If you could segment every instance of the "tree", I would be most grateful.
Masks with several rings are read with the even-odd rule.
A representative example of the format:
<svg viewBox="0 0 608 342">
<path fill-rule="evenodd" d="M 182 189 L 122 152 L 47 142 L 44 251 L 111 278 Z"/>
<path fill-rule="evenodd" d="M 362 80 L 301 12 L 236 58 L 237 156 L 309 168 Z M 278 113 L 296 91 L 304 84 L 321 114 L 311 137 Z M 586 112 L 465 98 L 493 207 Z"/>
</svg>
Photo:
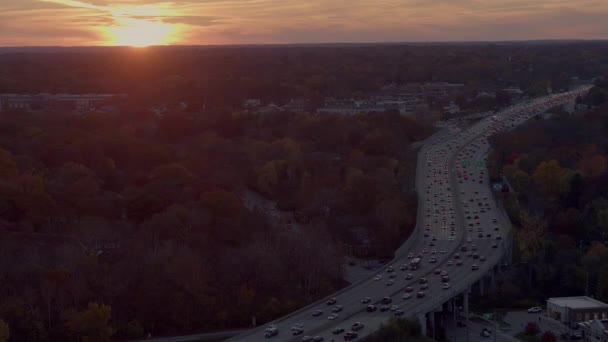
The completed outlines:
<svg viewBox="0 0 608 342">
<path fill-rule="evenodd" d="M 598 224 L 602 230 L 603 235 L 604 234 L 608 234 L 608 208 L 604 208 L 606 209 L 599 210 L 597 214 L 597 220 Z"/>
<path fill-rule="evenodd" d="M 541 162 L 533 174 L 533 179 L 535 183 L 544 194 L 552 198 L 556 198 L 560 195 L 568 191 L 570 176 L 567 170 L 561 167 L 558 161 L 554 160 Z"/>
<path fill-rule="evenodd" d="M 606 172 L 608 168 L 608 161 L 605 155 L 594 155 L 592 156 L 584 157 L 578 164 L 579 169 L 581 170 L 584 175 L 588 177 L 593 178 L 600 176 Z"/>
<path fill-rule="evenodd" d="M 1 320 L 0 321 L 0 342 L 7 342 L 9 339 L 10 335 L 10 331 L 9 326 L 5 321 Z"/>
<path fill-rule="evenodd" d="M 201 203 L 213 216 L 224 218 L 233 218 L 240 219 L 241 213 L 241 201 L 234 193 L 223 190 L 206 192 L 201 195 Z"/>
<path fill-rule="evenodd" d="M 16 164 L 13 160 L 11 154 L 7 151 L 1 148 L 0 149 L 0 177 L 4 178 L 8 178 L 14 176 L 17 172 L 17 168 Z"/>
<path fill-rule="evenodd" d="M 551 331 L 547 330 L 541 335 L 540 340 L 542 342 L 556 342 L 557 340 L 555 335 Z"/>
<path fill-rule="evenodd" d="M 524 333 L 527 335 L 533 336 L 538 334 L 539 332 L 540 334 L 540 329 L 537 323 L 533 321 L 531 321 L 527 323 L 524 330 Z"/>
<path fill-rule="evenodd" d="M 95 303 L 89 303 L 87 309 L 73 314 L 68 318 L 67 325 L 70 332 L 79 337 L 84 342 L 105 342 L 110 341 L 111 336 L 114 334 L 114 329 L 108 324 L 111 316 L 111 306 Z"/>
<path fill-rule="evenodd" d="M 276 161 L 271 161 L 273 162 L 268 162 L 262 167 L 258 169 L 257 174 L 257 186 L 259 191 L 263 194 L 270 196 L 274 195 L 277 189 L 279 181 L 279 172 L 277 169 L 277 165 Z"/>
</svg>

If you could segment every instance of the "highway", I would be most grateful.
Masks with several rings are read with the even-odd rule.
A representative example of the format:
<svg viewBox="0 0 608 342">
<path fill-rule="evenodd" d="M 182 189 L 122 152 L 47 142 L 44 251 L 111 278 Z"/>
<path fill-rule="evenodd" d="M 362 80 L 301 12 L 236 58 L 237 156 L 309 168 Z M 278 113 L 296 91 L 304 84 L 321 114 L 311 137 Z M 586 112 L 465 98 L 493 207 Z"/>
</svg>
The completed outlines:
<svg viewBox="0 0 608 342">
<path fill-rule="evenodd" d="M 498 131 L 511 129 L 549 108 L 574 100 L 578 94 L 588 91 L 589 86 L 566 93 L 556 94 L 519 104 L 487 117 L 467 128 L 452 123 L 426 141 L 419 151 L 416 178 L 416 189 L 419 201 L 416 229 L 412 235 L 396 253 L 395 259 L 390 263 L 395 272 L 388 272 L 384 268 L 363 281 L 352 285 L 332 295 L 336 300 L 335 304 L 327 305 L 329 297 L 265 325 L 234 337 L 229 341 L 306 341 L 316 337 L 316 341 L 344 340 L 344 334 L 350 331 L 353 324 L 360 321 L 364 326 L 358 333 L 358 340 L 372 332 L 396 313 L 392 310 L 397 309 L 402 316 L 420 318 L 457 296 L 466 292 L 485 275 L 492 274 L 510 246 L 510 222 L 499 211 L 492 192 L 485 161 L 489 146 L 487 138 Z M 416 270 L 401 270 L 402 265 L 409 265 L 413 257 L 421 257 L 420 267 Z M 380 310 L 383 297 L 390 297 L 392 305 L 399 306 L 385 311 Z M 266 327 L 275 326 L 279 333 L 269 338 L 264 337 Z M 291 327 L 301 325 L 303 332 L 297 336 L 292 335 Z M 449 278 L 449 285 L 444 285 L 440 274 L 435 273 L 445 271 Z M 428 288 L 423 290 L 419 280 L 423 277 L 428 280 Z M 378 310 L 368 313 L 367 306 L 373 303 Z M 407 288 L 411 288 L 410 299 L 403 298 Z M 333 334 L 335 328 L 343 328 L 344 332 Z M 361 303 L 365 297 L 370 297 L 370 303 Z M 337 317 L 329 319 L 335 307 Z M 424 292 L 424 296 L 418 298 L 418 291 Z M 312 315 L 317 310 L 322 311 L 319 315 Z"/>
</svg>

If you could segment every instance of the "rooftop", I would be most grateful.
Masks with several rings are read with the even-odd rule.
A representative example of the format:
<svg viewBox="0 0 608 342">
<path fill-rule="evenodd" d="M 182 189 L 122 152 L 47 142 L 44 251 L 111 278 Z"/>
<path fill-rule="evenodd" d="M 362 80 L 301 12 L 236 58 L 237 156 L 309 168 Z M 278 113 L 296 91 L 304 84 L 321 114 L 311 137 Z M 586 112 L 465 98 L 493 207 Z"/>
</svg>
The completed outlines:
<svg viewBox="0 0 608 342">
<path fill-rule="evenodd" d="M 589 297 L 583 296 L 576 297 L 565 297 L 549 298 L 547 301 L 559 306 L 566 307 L 573 309 L 596 308 L 601 308 L 608 307 L 608 304 L 599 301 Z"/>
</svg>

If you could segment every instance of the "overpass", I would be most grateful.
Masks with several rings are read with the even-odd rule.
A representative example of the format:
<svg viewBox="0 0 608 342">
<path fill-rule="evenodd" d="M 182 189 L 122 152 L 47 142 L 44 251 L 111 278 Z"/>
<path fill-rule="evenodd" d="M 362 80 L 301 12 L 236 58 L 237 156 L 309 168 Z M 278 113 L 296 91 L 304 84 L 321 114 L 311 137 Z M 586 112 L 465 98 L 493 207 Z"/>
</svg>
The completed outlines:
<svg viewBox="0 0 608 342">
<path fill-rule="evenodd" d="M 512 246 L 511 224 L 493 196 L 484 160 L 489 147 L 488 137 L 502 130 L 509 130 L 551 107 L 573 101 L 579 94 L 589 91 L 589 86 L 566 93 L 556 94 L 515 105 L 462 129 L 452 124 L 425 141 L 418 154 L 416 185 L 419 202 L 416 227 L 413 234 L 395 253 L 395 259 L 373 275 L 347 287 L 318 302 L 309 305 L 263 326 L 232 337 L 230 341 L 304 341 L 306 336 L 342 340 L 344 332 L 334 333 L 337 327 L 349 332 L 355 323 L 365 326 L 358 332 L 358 339 L 369 335 L 394 315 L 416 318 L 423 327 L 434 327 L 438 312 L 447 312 L 457 320 L 468 317 L 469 295 L 473 290 L 483 294 L 488 286 L 493 286 L 501 264 L 509 260 Z M 413 257 L 420 257 L 422 261 L 418 270 L 407 269 Z M 265 337 L 265 327 L 275 326 L 279 333 L 271 337 Z M 295 326 L 301 326 L 304 333 L 295 337 L 290 329 Z M 387 310 L 367 311 L 370 304 Z M 385 297 L 390 299 L 390 308 L 381 306 Z M 441 279 L 442 270 L 450 278 L 446 281 Z M 420 284 L 422 278 L 426 278 L 427 284 Z"/>
</svg>

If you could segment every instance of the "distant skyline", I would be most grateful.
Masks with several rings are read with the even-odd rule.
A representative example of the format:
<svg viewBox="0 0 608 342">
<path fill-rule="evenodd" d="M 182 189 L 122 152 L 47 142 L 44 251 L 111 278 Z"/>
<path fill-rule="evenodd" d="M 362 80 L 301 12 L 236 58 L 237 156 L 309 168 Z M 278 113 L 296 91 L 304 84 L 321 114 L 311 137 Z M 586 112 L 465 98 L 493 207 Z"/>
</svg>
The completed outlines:
<svg viewBox="0 0 608 342">
<path fill-rule="evenodd" d="M 145 0 L 0 0 L 0 46 L 71 46 L 126 45 L 137 46 L 160 45 L 271 44 L 386 42 L 535 40 L 540 39 L 608 39 L 608 1 L 604 0 L 374 0 L 187 0 L 166 1 Z"/>
</svg>

